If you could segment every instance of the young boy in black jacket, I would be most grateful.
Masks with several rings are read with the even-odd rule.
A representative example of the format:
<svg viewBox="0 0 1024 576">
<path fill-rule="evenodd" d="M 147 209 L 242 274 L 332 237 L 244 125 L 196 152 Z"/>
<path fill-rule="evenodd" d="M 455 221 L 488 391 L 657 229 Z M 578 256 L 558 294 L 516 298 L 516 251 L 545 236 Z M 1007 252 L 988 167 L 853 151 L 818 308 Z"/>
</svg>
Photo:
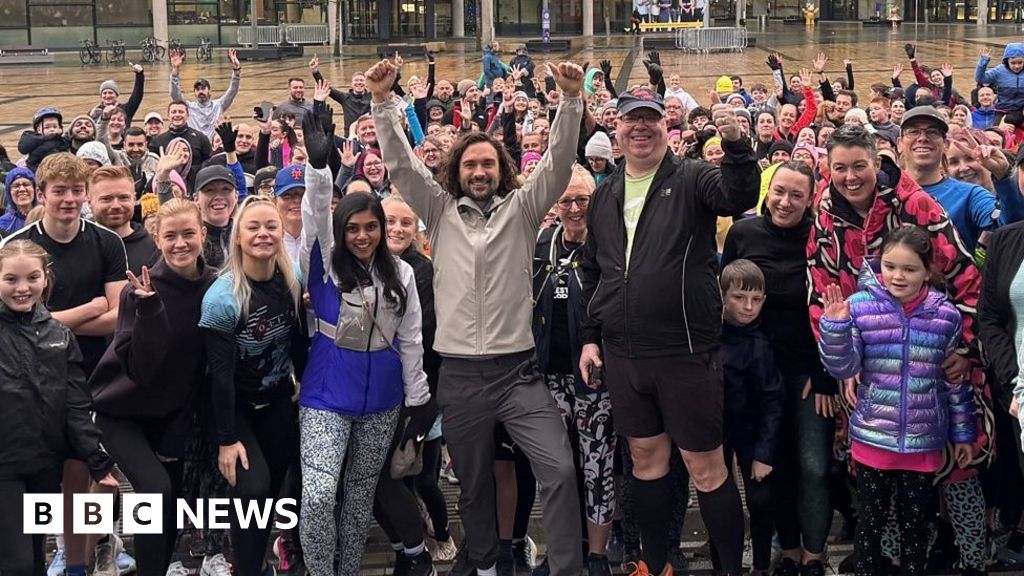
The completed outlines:
<svg viewBox="0 0 1024 576">
<path fill-rule="evenodd" d="M 740 259 L 732 262 L 723 269 L 719 279 L 723 297 L 723 323 L 720 354 L 723 366 L 725 453 L 730 471 L 733 454 L 738 459 L 745 488 L 753 551 L 753 574 L 768 574 L 771 557 L 771 542 L 774 524 L 771 483 L 768 477 L 772 473 L 776 443 L 781 422 L 784 391 L 781 377 L 775 365 L 771 345 L 759 327 L 759 317 L 765 297 L 765 280 L 762 271 L 750 260 Z"/>
</svg>

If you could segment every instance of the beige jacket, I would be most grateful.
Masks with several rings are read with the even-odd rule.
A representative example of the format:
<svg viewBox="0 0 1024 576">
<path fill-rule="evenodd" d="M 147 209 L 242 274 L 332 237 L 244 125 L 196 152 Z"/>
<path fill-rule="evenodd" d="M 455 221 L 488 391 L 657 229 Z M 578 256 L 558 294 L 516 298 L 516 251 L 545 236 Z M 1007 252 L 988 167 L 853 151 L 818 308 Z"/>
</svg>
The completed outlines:
<svg viewBox="0 0 1024 576">
<path fill-rule="evenodd" d="M 538 229 L 546 213 L 567 187 L 575 157 L 583 109 L 582 99 L 562 98 L 550 132 L 549 147 L 535 171 L 522 187 L 502 198 L 495 196 L 489 217 L 469 197 L 457 198 L 442 189 L 431 173 L 414 154 L 400 125 L 400 112 L 391 101 L 371 106 L 376 125 L 378 140 L 391 181 L 424 223 L 433 248 L 435 306 L 437 329 L 434 348 L 439 354 L 462 357 L 504 355 L 534 349 L 531 325 L 532 313 L 532 261 Z"/>
</svg>

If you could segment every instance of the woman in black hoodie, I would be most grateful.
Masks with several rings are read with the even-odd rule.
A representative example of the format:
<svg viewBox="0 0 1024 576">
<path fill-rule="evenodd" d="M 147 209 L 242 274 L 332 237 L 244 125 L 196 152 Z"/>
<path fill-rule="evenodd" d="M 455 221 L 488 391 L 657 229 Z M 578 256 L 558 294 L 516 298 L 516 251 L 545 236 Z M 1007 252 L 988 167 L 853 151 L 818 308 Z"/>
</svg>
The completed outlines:
<svg viewBox="0 0 1024 576">
<path fill-rule="evenodd" d="M 778 510 L 785 511 L 775 520 L 784 555 L 776 574 L 824 574 L 823 556 L 832 516 L 828 478 L 834 425 L 836 383 L 824 371 L 816 354 L 817 347 L 808 319 L 806 272 L 807 264 L 806 247 L 812 224 L 809 207 L 814 197 L 815 183 L 813 172 L 802 162 L 786 162 L 778 168 L 771 180 L 763 217 L 739 220 L 732 226 L 726 239 L 722 259 L 722 267 L 740 258 L 753 261 L 764 272 L 767 295 L 761 317 L 761 326 L 772 342 L 775 361 L 783 376 L 786 396 L 773 482 L 780 488 Z"/>
<path fill-rule="evenodd" d="M 45 534 L 25 534 L 22 523 L 25 494 L 59 494 L 64 460 L 71 457 L 85 461 L 93 478 L 105 486 L 116 487 L 118 483 L 111 474 L 114 464 L 100 446 L 100 433 L 89 417 L 89 399 L 82 367 L 82 354 L 71 331 L 53 318 L 42 303 L 51 280 L 48 254 L 38 245 L 28 240 L 15 240 L 0 247 L 0 363 L 3 376 L 0 381 L 0 464 L 0 573 L 6 576 L 29 576 L 43 573 L 45 567 L 43 545 Z"/>
<path fill-rule="evenodd" d="M 117 327 L 112 341 L 90 380 L 97 423 L 104 433 L 104 446 L 122 466 L 122 470 L 136 492 L 163 494 L 163 527 L 159 534 L 137 534 L 134 541 L 139 576 L 164 576 L 168 571 L 177 533 L 175 522 L 175 498 L 181 494 L 185 445 L 192 431 L 198 391 L 204 380 L 206 357 L 199 325 L 202 298 L 216 275 L 201 259 L 205 231 L 198 206 L 189 200 L 174 199 L 162 205 L 156 215 L 156 242 L 163 256 L 151 271 L 144 266 L 140 277 L 128 272 L 130 283 L 122 292 Z"/>
</svg>

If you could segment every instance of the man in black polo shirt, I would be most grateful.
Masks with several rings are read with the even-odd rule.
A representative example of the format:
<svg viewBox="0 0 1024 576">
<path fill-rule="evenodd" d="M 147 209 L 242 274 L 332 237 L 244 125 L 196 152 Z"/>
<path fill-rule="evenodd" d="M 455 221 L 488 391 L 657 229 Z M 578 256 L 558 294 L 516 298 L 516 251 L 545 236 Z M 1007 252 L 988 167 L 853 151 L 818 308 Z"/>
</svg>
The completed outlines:
<svg viewBox="0 0 1024 576">
<path fill-rule="evenodd" d="M 75 334 L 83 355 L 83 368 L 87 376 L 93 371 L 103 353 L 116 325 L 120 291 L 126 283 L 127 258 L 123 242 L 114 232 L 81 218 L 80 212 L 87 198 L 87 184 L 90 170 L 84 161 L 69 153 L 60 153 L 46 157 L 35 172 L 40 201 L 45 210 L 42 219 L 5 238 L 4 243 L 21 239 L 33 241 L 46 250 L 51 259 L 52 283 L 47 305 L 53 317 L 67 326 Z M 65 554 L 68 574 L 84 574 L 89 563 L 95 538 L 72 534 L 69 514 L 65 526 Z M 70 510 L 72 494 L 89 492 L 90 482 L 85 462 L 69 460 L 65 465 L 62 487 L 65 495 L 65 507 Z M 120 550 L 120 540 L 112 535 L 97 547 L 96 574 L 116 573 L 116 565 L 112 566 Z"/>
</svg>

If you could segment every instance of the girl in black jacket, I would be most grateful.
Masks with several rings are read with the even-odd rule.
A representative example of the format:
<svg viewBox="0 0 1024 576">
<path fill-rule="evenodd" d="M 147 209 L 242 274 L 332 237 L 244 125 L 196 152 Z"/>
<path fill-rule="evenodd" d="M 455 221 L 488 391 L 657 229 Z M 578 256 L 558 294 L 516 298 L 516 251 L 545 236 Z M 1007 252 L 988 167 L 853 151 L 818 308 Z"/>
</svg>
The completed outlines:
<svg viewBox="0 0 1024 576">
<path fill-rule="evenodd" d="M 139 576 L 162 576 L 167 573 L 176 538 L 175 499 L 181 495 L 185 446 L 192 429 L 198 391 L 204 380 L 206 357 L 199 325 L 202 298 L 216 275 L 201 259 L 205 234 L 198 205 L 188 200 L 174 199 L 162 205 L 156 215 L 156 241 L 163 257 L 151 270 L 143 266 L 140 278 L 128 271 L 129 283 L 120 296 L 120 312 L 114 338 L 90 380 L 97 424 L 104 432 L 104 445 L 116 459 L 136 492 L 163 494 L 163 527 L 160 534 L 137 534 L 134 541 Z"/>
<path fill-rule="evenodd" d="M 111 474 L 115 463 L 100 447 L 100 433 L 89 417 L 90 400 L 85 384 L 81 353 L 71 331 L 53 318 L 40 302 L 48 288 L 48 254 L 38 245 L 28 240 L 14 240 L 0 248 L 0 368 L 0 436 L 5 440 L 0 446 L 0 546 L 0 572 L 6 576 L 28 576 L 44 572 L 43 534 L 24 534 L 22 524 L 23 497 L 27 493 L 59 493 L 64 459 L 74 458 L 86 461 L 93 478 L 105 486 L 117 487 L 117 481 Z"/>
</svg>

